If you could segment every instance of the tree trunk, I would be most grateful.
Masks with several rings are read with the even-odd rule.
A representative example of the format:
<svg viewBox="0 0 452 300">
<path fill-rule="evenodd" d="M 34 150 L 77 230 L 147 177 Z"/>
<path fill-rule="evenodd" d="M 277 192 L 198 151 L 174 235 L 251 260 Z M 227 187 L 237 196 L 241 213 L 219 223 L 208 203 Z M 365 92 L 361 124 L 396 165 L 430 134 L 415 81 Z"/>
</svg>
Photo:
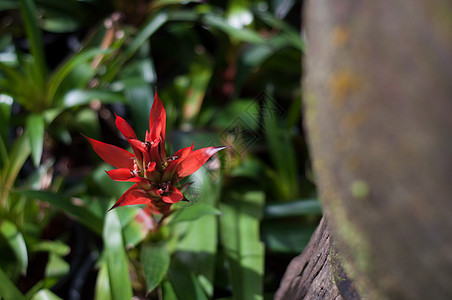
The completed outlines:
<svg viewBox="0 0 452 300">
<path fill-rule="evenodd" d="M 291 261 L 281 282 L 281 286 L 275 295 L 275 300 L 296 299 L 311 299 L 358 300 L 360 299 L 353 284 L 346 275 L 341 265 L 334 247 L 332 245 L 331 238 L 325 218 L 322 218 L 321 222 L 311 238 L 309 243 L 302 254 L 301 254 Z"/>
<path fill-rule="evenodd" d="M 307 43 L 305 92 L 306 124 L 318 187 L 331 233 L 346 272 L 356 285 L 360 295 L 365 299 L 452 299 L 452 21 L 452 2 L 436 0 L 391 1 L 310 0 L 306 12 Z"/>
</svg>

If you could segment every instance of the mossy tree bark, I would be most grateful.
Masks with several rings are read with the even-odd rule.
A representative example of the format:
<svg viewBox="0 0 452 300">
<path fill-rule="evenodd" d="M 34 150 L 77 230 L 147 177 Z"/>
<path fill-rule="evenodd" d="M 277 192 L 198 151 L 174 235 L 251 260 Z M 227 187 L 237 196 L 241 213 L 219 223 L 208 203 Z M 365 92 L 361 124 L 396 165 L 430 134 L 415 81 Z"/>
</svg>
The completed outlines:
<svg viewBox="0 0 452 300">
<path fill-rule="evenodd" d="M 444 0 L 380 1 L 331 0 L 310 0 L 306 12 L 307 40 L 305 94 L 306 124 L 318 187 L 331 233 L 346 272 L 356 285 L 361 296 L 366 299 L 452 299 L 452 47 L 452 2 Z"/>
</svg>

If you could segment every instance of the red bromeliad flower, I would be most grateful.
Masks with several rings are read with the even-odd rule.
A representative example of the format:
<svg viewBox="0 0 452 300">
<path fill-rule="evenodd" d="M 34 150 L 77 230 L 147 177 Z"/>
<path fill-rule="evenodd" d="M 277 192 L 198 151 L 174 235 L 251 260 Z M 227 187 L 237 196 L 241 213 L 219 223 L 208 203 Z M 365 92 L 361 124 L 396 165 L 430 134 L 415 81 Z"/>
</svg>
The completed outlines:
<svg viewBox="0 0 452 300">
<path fill-rule="evenodd" d="M 112 180 L 132 182 L 136 183 L 120 197 L 110 210 L 120 206 L 142 204 L 147 204 L 147 211 L 168 214 L 171 205 L 184 199 L 183 194 L 176 186 L 181 179 L 196 172 L 213 154 L 227 147 L 208 147 L 194 151 L 192 146 L 181 149 L 168 158 L 165 148 L 166 113 L 162 103 L 156 92 L 150 115 L 150 129 L 146 133 L 144 142 L 139 141 L 131 126 L 122 118 L 116 115 L 116 125 L 131 146 L 133 154 L 121 148 L 86 137 L 95 151 L 104 161 L 117 168 L 106 172 Z"/>
</svg>

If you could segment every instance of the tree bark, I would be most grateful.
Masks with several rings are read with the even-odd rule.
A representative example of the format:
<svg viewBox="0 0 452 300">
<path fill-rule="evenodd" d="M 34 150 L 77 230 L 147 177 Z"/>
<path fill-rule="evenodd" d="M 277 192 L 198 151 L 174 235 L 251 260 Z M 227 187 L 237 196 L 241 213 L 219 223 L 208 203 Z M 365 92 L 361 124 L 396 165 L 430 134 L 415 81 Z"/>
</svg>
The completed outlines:
<svg viewBox="0 0 452 300">
<path fill-rule="evenodd" d="M 283 277 L 279 288 L 275 295 L 275 300 L 296 299 L 311 299 L 356 300 L 360 299 L 353 284 L 346 275 L 340 263 L 337 253 L 331 243 L 331 238 L 325 218 L 322 218 L 320 223 L 302 254 L 301 254 L 291 261 Z"/>
<path fill-rule="evenodd" d="M 307 43 L 305 91 L 306 125 L 319 192 L 340 259 L 346 272 L 355 283 L 361 296 L 366 299 L 452 299 L 452 83 L 452 2 L 436 0 L 391 1 L 310 0 L 306 12 Z M 307 252 L 303 255 L 315 256 L 315 252 Z"/>
</svg>

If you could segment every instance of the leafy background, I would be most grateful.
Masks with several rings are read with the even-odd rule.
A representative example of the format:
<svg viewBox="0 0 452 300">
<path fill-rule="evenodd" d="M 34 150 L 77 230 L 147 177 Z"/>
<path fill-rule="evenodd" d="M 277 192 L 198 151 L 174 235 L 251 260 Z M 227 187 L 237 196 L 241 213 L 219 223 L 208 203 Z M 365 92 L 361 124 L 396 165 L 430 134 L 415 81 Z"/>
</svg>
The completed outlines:
<svg viewBox="0 0 452 300">
<path fill-rule="evenodd" d="M 304 45 L 300 32 L 301 3 L 294 1 L 224 1 L 65 0 L 3 0 L 0 4 L 0 164 L 1 171 L 0 210 L 0 299 L 129 299 L 133 297 L 155 299 L 271 299 L 290 259 L 302 251 L 320 218 L 321 210 L 316 195 L 301 120 L 301 61 Z M 151 233 L 139 206 L 129 206 L 106 212 L 111 205 L 130 185 L 111 181 L 103 170 L 111 168 L 103 164 L 79 133 L 122 147 L 128 146 L 114 125 L 114 113 L 126 117 L 141 139 L 148 126 L 149 113 L 156 88 L 167 110 L 167 147 L 170 153 L 194 143 L 195 147 L 231 145 L 190 178 L 194 183 L 186 193 L 194 201 L 177 205 L 175 215 L 158 233 Z"/>
</svg>

